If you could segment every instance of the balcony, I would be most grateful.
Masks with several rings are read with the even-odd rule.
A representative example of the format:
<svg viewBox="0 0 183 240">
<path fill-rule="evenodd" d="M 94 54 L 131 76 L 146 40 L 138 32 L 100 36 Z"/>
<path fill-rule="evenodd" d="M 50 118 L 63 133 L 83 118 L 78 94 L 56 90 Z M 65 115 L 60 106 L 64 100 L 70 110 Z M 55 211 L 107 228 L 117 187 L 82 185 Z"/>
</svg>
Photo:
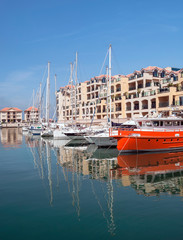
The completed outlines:
<svg viewBox="0 0 183 240">
<path fill-rule="evenodd" d="M 131 111 L 131 106 L 127 106 L 129 107 L 126 107 L 126 111 Z"/>
<path fill-rule="evenodd" d="M 116 91 L 117 92 L 121 91 L 121 88 L 117 88 Z"/>
<path fill-rule="evenodd" d="M 169 107 L 169 102 L 161 102 L 163 103 L 159 103 L 159 106 L 160 108 L 165 107 Z"/>
<path fill-rule="evenodd" d="M 142 109 L 148 109 L 148 105 L 144 105 L 143 104 Z"/>
<path fill-rule="evenodd" d="M 161 88 L 163 89 L 158 89 L 157 92 L 159 94 L 166 93 L 170 92 L 170 89 L 168 88 Z"/>
<path fill-rule="evenodd" d="M 137 88 L 135 87 L 129 87 L 129 91 L 135 90 Z"/>
<path fill-rule="evenodd" d="M 154 103 L 152 103 L 151 106 L 152 109 L 156 108 L 156 104 Z"/>
<path fill-rule="evenodd" d="M 147 82 L 145 86 L 148 87 L 152 86 L 151 85 L 151 82 Z"/>
<path fill-rule="evenodd" d="M 143 88 L 143 84 L 139 84 L 138 86 L 138 90 L 139 89 Z"/>
<path fill-rule="evenodd" d="M 116 110 L 117 111 L 121 111 L 121 107 L 117 107 Z"/>
<path fill-rule="evenodd" d="M 134 110 L 139 110 L 139 105 L 135 105 L 137 106 L 134 106 Z"/>
<path fill-rule="evenodd" d="M 115 97 L 115 101 L 117 101 L 121 100 L 121 96 L 119 97 Z"/>
</svg>

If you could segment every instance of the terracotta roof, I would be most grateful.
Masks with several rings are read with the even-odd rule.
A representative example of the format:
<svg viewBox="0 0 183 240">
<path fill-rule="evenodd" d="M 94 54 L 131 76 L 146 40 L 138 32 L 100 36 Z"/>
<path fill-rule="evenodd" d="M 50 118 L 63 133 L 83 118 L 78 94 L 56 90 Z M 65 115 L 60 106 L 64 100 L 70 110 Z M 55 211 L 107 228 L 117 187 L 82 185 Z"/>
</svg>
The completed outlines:
<svg viewBox="0 0 183 240">
<path fill-rule="evenodd" d="M 1 112 L 6 112 L 11 110 L 11 109 L 18 112 L 22 112 L 23 111 L 18 108 L 14 107 L 6 107 L 1 110 L 0 111 Z"/>
<path fill-rule="evenodd" d="M 35 108 L 32 107 L 30 107 L 23 112 L 25 112 L 35 110 L 33 111 L 38 111 L 38 108 L 34 107 Z"/>
</svg>

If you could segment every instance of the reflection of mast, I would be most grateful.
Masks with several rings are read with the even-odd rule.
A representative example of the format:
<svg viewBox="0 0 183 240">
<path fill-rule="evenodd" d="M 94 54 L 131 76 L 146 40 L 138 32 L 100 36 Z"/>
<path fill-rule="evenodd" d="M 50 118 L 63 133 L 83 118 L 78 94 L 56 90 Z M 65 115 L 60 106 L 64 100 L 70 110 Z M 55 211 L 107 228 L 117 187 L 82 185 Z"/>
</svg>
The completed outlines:
<svg viewBox="0 0 183 240">
<path fill-rule="evenodd" d="M 115 235 L 115 226 L 113 214 L 113 189 L 112 176 L 110 170 L 113 166 L 114 162 L 114 160 L 107 160 L 107 172 L 110 173 L 110 176 L 107 176 L 108 180 L 107 185 L 107 191 L 108 199 L 105 198 L 105 194 L 104 193 L 104 197 L 107 203 L 107 206 L 109 210 L 110 217 L 107 216 L 107 212 L 104 209 L 99 198 L 96 193 L 95 189 L 94 188 L 93 180 L 92 178 L 91 183 L 92 191 L 102 212 L 103 216 L 107 223 L 108 229 L 108 231 L 112 234 L 110 235 Z M 105 159 L 103 160 L 96 161 L 98 160 L 92 160 L 92 176 L 97 179 L 99 179 L 103 176 L 100 176 L 101 172 L 100 171 L 101 165 L 106 161 Z M 98 167 L 100 169 L 95 169 Z M 95 176 L 94 174 L 95 171 Z M 104 175 L 103 177 L 105 177 Z"/>
<path fill-rule="evenodd" d="M 48 171 L 48 178 L 50 190 L 50 203 L 52 206 L 53 198 L 52 185 L 51 170 L 51 159 L 50 150 L 50 146 L 48 146 L 48 142 L 46 142 L 47 159 Z"/>
</svg>

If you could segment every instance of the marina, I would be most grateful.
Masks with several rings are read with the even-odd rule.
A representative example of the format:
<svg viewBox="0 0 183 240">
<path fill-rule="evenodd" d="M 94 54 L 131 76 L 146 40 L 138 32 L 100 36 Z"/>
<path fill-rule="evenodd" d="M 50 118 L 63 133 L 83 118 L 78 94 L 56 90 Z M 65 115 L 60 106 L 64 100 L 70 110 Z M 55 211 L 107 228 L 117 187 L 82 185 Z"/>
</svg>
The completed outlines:
<svg viewBox="0 0 183 240">
<path fill-rule="evenodd" d="M 158 229 L 158 235 L 162 239 L 179 239 L 182 229 L 181 220 L 183 193 L 183 175 L 182 168 L 183 152 L 167 153 L 131 154 L 120 155 L 117 149 L 98 148 L 95 144 L 91 144 L 83 146 L 66 146 L 68 140 L 55 140 L 51 138 L 47 139 L 40 136 L 31 135 L 18 128 L 2 128 L 0 132 L 1 139 L 0 148 L 1 153 L 0 168 L 0 189 L 1 193 L 0 205 L 2 226 L 0 230 L 1 239 L 12 239 L 16 233 L 16 239 L 50 239 L 65 238 L 96 239 L 100 238 L 111 239 L 118 239 L 124 237 L 130 239 L 142 237 L 145 239 L 147 234 L 151 233 L 149 239 L 157 238 L 157 232 L 151 229 Z M 171 228 L 166 227 L 171 221 Z"/>
</svg>

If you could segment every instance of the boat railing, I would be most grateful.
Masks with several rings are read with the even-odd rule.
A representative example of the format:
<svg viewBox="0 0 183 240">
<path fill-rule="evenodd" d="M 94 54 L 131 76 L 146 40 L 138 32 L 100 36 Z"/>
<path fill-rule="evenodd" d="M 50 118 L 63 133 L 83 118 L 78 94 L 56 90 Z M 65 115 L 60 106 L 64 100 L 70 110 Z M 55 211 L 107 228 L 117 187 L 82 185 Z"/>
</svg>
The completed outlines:
<svg viewBox="0 0 183 240">
<path fill-rule="evenodd" d="M 141 132 L 145 131 L 152 132 L 182 132 L 183 130 L 183 129 L 165 129 L 159 128 L 161 129 L 155 128 L 150 129 L 146 128 L 110 128 L 109 131 L 109 135 L 112 136 L 118 136 L 122 135 L 122 133 L 126 131 L 127 132 Z"/>
</svg>

